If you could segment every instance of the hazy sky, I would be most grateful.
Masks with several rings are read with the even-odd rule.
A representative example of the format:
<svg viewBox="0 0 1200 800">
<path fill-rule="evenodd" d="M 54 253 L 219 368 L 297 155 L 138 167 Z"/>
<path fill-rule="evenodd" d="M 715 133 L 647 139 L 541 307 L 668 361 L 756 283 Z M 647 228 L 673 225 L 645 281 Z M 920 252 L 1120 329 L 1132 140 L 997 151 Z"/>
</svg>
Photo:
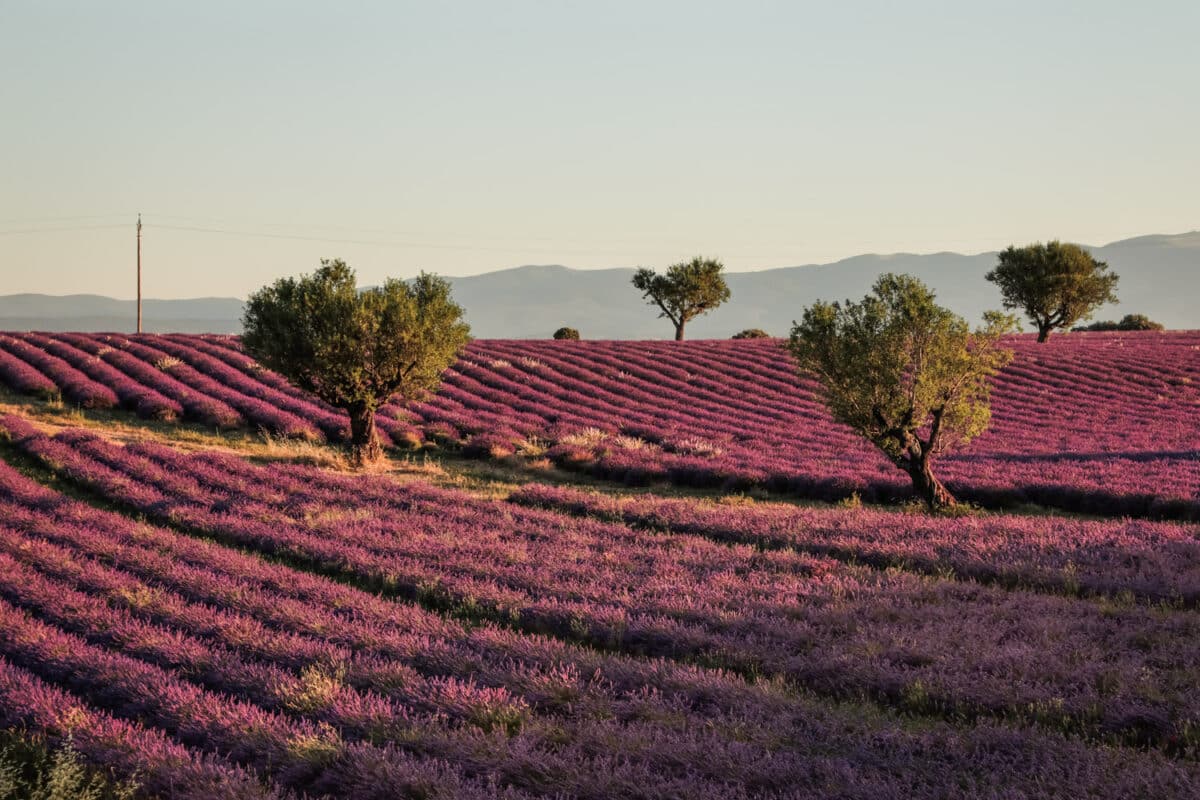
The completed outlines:
<svg viewBox="0 0 1200 800">
<path fill-rule="evenodd" d="M 248 2 L 0 1 L 0 292 L 89 292 L 132 297 L 135 213 L 143 212 L 147 296 L 241 295 L 281 275 L 312 271 L 321 257 L 344 256 L 367 283 L 426 270 L 457 276 L 530 263 L 560 263 L 582 268 L 666 264 L 697 253 L 718 256 L 734 271 L 826 261 L 864 252 L 978 251 L 1054 237 L 1095 244 L 1145 233 L 1173 233 L 1200 228 L 1200 2 L 805 3 L 799 2 Z"/>
</svg>

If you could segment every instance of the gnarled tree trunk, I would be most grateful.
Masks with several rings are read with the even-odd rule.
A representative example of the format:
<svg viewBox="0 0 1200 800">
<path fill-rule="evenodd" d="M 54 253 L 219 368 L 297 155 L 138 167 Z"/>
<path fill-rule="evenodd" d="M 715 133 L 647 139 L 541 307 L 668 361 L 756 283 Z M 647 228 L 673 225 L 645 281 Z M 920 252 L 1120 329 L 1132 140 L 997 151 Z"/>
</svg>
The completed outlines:
<svg viewBox="0 0 1200 800">
<path fill-rule="evenodd" d="M 929 457 L 920 457 L 911 461 L 907 469 L 913 483 L 914 491 L 925 503 L 929 511 L 933 512 L 956 505 L 957 501 L 934 473 Z"/>
<path fill-rule="evenodd" d="M 1052 330 L 1052 326 L 1044 325 L 1039 327 L 1037 341 L 1037 342 L 1042 343 L 1047 340 Z"/>
<path fill-rule="evenodd" d="M 375 408 L 369 404 L 361 401 L 351 405 L 348 410 L 351 424 L 350 455 L 352 465 L 359 468 L 379 461 L 383 455 L 375 424 Z"/>
<path fill-rule="evenodd" d="M 686 323 L 681 321 L 675 327 L 675 341 L 684 341 L 684 328 Z"/>
</svg>

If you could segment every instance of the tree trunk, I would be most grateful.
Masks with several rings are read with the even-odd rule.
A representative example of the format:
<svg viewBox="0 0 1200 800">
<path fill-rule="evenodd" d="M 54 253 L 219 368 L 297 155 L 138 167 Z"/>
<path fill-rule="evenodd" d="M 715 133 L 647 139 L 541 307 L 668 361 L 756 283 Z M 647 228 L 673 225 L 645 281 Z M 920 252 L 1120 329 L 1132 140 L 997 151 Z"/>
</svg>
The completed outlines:
<svg viewBox="0 0 1200 800">
<path fill-rule="evenodd" d="M 1047 325 L 1045 326 L 1039 326 L 1037 342 L 1044 343 L 1048 338 L 1053 327 Z"/>
<path fill-rule="evenodd" d="M 675 341 L 684 341 L 684 330 L 685 322 L 680 322 L 676 325 L 675 332 Z"/>
<path fill-rule="evenodd" d="M 352 465 L 358 468 L 377 462 L 382 458 L 382 450 L 376 429 L 374 408 L 369 403 L 359 402 L 354 404 L 348 409 L 351 423 L 350 456 Z"/>
<path fill-rule="evenodd" d="M 915 492 L 925 503 L 930 512 L 935 512 L 941 509 L 955 506 L 958 502 L 934 474 L 928 458 L 922 458 L 915 461 L 908 471 L 912 480 Z"/>
</svg>

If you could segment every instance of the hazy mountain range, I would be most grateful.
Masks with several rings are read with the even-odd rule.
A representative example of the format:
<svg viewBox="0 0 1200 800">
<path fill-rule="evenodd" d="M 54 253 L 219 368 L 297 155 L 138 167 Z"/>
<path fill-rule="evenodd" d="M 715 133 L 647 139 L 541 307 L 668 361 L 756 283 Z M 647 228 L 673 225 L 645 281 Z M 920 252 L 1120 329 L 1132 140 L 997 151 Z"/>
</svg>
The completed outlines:
<svg viewBox="0 0 1200 800">
<path fill-rule="evenodd" d="M 724 338 L 744 328 L 759 327 L 774 335 L 785 335 L 804 306 L 817 299 L 861 298 L 878 274 L 888 271 L 911 273 L 935 289 L 940 302 L 972 321 L 1001 304 L 996 287 L 982 277 L 996 262 L 995 252 L 971 255 L 953 253 L 862 255 L 827 264 L 789 267 L 727 275 L 733 298 L 728 304 L 688 325 L 689 338 Z M 465 307 L 474 335 L 485 338 L 542 338 L 564 324 L 578 329 L 585 338 L 665 338 L 672 334 L 668 321 L 657 319 L 655 309 L 645 304 L 630 284 L 633 268 L 578 270 L 556 265 L 523 267 L 452 279 L 455 299 Z M 1182 234 L 1142 236 L 1088 249 L 1120 275 L 1119 304 L 1101 309 L 1095 318 L 1114 319 L 1126 313 L 1143 313 L 1171 328 L 1200 329 L 1200 235 L 1199 231 Z M 0 329 L 29 330 L 131 331 L 134 327 L 134 302 L 91 295 L 58 296 L 25 294 L 0 296 Z M 151 331 L 239 333 L 242 301 L 234 297 L 144 301 L 144 329 Z"/>
</svg>

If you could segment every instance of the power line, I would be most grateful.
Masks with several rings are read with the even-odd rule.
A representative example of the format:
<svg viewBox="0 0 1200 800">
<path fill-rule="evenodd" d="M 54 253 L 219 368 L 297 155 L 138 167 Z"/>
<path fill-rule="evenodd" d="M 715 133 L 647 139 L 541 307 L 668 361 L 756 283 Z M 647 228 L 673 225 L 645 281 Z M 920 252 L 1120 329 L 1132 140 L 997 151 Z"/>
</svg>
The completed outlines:
<svg viewBox="0 0 1200 800">
<path fill-rule="evenodd" d="M 66 221 L 123 217 L 128 216 L 127 213 L 121 212 L 119 213 L 96 214 L 65 216 L 54 216 L 19 218 L 13 218 L 0 220 L 0 225 L 17 224 L 23 224 L 45 222 Z"/>
<path fill-rule="evenodd" d="M 37 228 L 7 231 L 0 231 L 0 236 L 26 235 L 44 233 L 59 233 L 92 230 L 123 228 L 129 227 L 124 224 L 109 224 L 107 225 L 73 226 L 71 227 Z"/>
<path fill-rule="evenodd" d="M 304 223 L 291 222 L 287 223 L 245 219 L 238 221 L 225 218 L 203 217 L 156 213 L 152 212 L 147 217 L 226 225 L 250 224 L 271 228 L 295 228 L 340 231 L 351 233 L 379 234 L 389 236 L 417 236 L 422 235 L 412 231 L 372 228 L 363 228 L 302 222 Z M 442 231 L 443 235 L 461 238 L 468 238 L 477 234 Z M 529 236 L 518 238 L 551 241 L 550 237 Z M 516 237 L 482 237 L 488 239 L 510 239 Z"/>
<path fill-rule="evenodd" d="M 352 239 L 345 238 L 313 236 L 197 226 L 146 224 L 155 229 L 162 230 L 245 237 L 382 247 L 418 249 L 437 249 L 505 253 L 536 253 L 550 255 L 601 255 L 617 257 L 637 257 L 646 253 L 646 249 L 620 251 L 588 248 L 534 248 L 515 246 L 510 247 L 417 241 Z M 0 231 L 0 236 L 31 235 L 46 233 L 64 233 L 80 231 L 125 228 L 127 224 L 108 224 L 103 225 L 33 228 L 9 231 Z"/>
<path fill-rule="evenodd" d="M 633 250 L 615 250 L 573 247 L 511 247 L 416 241 L 358 239 L 314 236 L 210 227 L 156 224 L 150 227 L 161 230 L 242 237 L 395 248 L 448 250 L 503 253 L 542 254 L 552 256 L 566 255 L 603 256 L 640 259 L 654 252 L 675 252 L 678 248 L 651 245 Z M 67 233 L 81 231 L 125 228 L 127 224 L 34 228 L 10 231 L 0 231 L 0 236 L 33 235 L 44 233 Z M 751 258 L 762 260 L 787 261 L 787 256 L 766 257 L 760 253 L 753 254 L 725 253 L 724 258 Z M 987 242 L 1009 242 L 1009 238 L 981 238 L 968 240 L 942 240 L 942 245 L 964 242 L 980 243 Z M 861 242 L 862 246 L 870 246 L 879 242 Z M 174 217 L 184 219 L 198 219 L 186 217 Z"/>
<path fill-rule="evenodd" d="M 517 252 L 528 253 L 599 255 L 628 256 L 629 251 L 608 251 L 593 249 L 566 249 L 562 248 L 544 249 L 517 247 L 501 247 L 478 245 L 438 243 L 432 242 L 367 240 L 309 236 L 193 226 L 159 225 L 152 226 L 157 229 L 260 238 L 386 247 L 439 249 L 511 253 Z"/>
<path fill-rule="evenodd" d="M 554 239 L 549 237 L 524 237 L 524 241 L 534 240 L 542 243 L 542 247 L 526 247 L 515 241 L 513 245 L 460 243 L 400 238 L 372 239 L 252 230 L 231 226 L 153 224 L 153 217 L 181 220 L 206 220 L 216 222 L 233 222 L 216 218 L 165 214 L 151 214 L 147 225 L 161 230 L 241 237 L 356 245 L 373 247 L 467 251 L 518 254 L 603 256 L 638 259 L 677 249 L 668 242 L 664 244 L 632 243 L 628 249 L 620 250 L 588 247 L 578 244 L 561 247 L 553 245 Z M 124 228 L 127 223 L 55 226 L 41 226 L 12 230 L 0 230 L 0 237 L 63 233 Z M 303 228 L 376 234 L 391 237 L 403 237 L 410 234 L 393 230 L 370 229 L 300 223 L 272 223 L 260 221 L 254 224 L 276 228 Z M 85 215 L 33 217 L 21 219 L 0 220 L 0 225 L 9 224 L 116 218 L 125 214 L 90 214 Z M 912 244 L 898 244 L 893 240 L 858 240 L 855 245 L 860 248 L 884 246 L 895 252 L 924 252 L 930 245 L 919 245 L 911 251 Z M 1011 237 L 973 237 L 969 239 L 939 239 L 934 247 L 944 247 L 970 243 L 978 248 L 987 244 L 1011 242 Z M 750 250 L 742 253 L 722 253 L 726 258 L 749 259 L 760 261 L 787 261 L 791 257 L 753 253 L 752 245 Z M 472 234 L 444 234 L 469 240 Z M 795 242 L 789 246 L 798 247 L 801 243 Z"/>
<path fill-rule="evenodd" d="M 201 223 L 214 223 L 220 226 L 244 227 L 295 228 L 322 231 L 338 231 L 350 233 L 376 234 L 391 237 L 419 237 L 430 233 L 429 231 L 419 232 L 391 229 L 363 228 L 305 222 L 270 222 L 250 219 L 232 220 L 227 218 L 199 217 L 150 212 L 144 215 L 150 221 L 156 218 L 179 220 Z M 534 235 L 506 236 L 481 236 L 477 233 L 468 233 L 449 231 L 437 231 L 435 235 L 465 240 L 478 239 L 494 242 L 510 241 L 518 244 L 518 249 L 522 251 L 528 248 L 520 247 L 521 242 L 534 241 L 552 245 L 557 241 L 554 237 Z M 464 245 L 420 243 L 411 246 L 406 242 L 397 242 L 397 246 L 468 247 Z M 311 240 L 322 241 L 358 243 L 358 240 L 337 238 L 311 237 Z M 515 248 L 503 248 L 498 245 L 481 245 L 471 245 L 480 249 L 491 249 L 508 252 Z M 578 252 L 597 252 L 578 243 L 572 243 L 572 247 Z M 622 244 L 629 243 L 636 247 L 642 247 L 641 243 L 625 239 Z M 305 234 L 276 233 L 281 237 L 292 235 L 301 236 Z M 614 237 L 609 236 L 604 241 L 612 242 Z M 178 225 L 181 229 L 190 226 Z M 221 227 L 220 230 L 228 230 L 228 227 Z M 206 227 L 202 224 L 194 227 Z"/>
</svg>

